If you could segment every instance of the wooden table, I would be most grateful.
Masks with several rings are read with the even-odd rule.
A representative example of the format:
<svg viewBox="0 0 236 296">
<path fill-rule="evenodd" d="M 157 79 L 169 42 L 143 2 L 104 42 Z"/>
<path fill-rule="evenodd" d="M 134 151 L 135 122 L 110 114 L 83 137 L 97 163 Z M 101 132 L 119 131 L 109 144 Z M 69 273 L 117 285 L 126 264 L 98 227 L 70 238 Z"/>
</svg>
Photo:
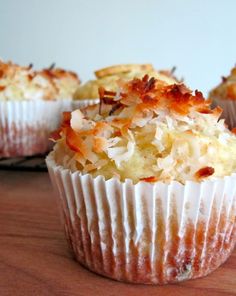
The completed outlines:
<svg viewBox="0 0 236 296">
<path fill-rule="evenodd" d="M 179 295 L 236 295 L 236 250 L 225 264 L 206 278 L 189 281 L 180 284 L 160 287 L 156 286 L 134 285 L 121 283 L 104 278 L 88 271 L 75 262 L 68 247 L 60 221 L 55 197 L 47 173 L 31 172 L 0 171 L 0 296 L 30 296 L 39 295 L 46 296 L 51 295 L 108 296 L 128 296 Z"/>
</svg>

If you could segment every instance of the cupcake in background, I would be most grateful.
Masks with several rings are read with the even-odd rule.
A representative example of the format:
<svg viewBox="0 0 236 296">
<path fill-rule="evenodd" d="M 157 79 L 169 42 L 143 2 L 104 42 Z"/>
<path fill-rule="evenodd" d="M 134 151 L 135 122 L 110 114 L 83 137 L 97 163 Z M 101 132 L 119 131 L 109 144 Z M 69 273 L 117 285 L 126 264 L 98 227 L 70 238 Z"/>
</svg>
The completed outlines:
<svg viewBox="0 0 236 296">
<path fill-rule="evenodd" d="M 50 145 L 48 139 L 51 132 L 57 128 L 60 122 L 60 115 L 62 111 L 71 110 L 71 103 L 73 94 L 75 90 L 80 82 L 76 74 L 64 70 L 51 68 L 38 71 L 33 70 L 32 65 L 25 67 L 14 64 L 11 62 L 5 63 L 0 60 L 0 131 L 1 135 L 0 144 L 0 157 L 29 156 L 29 155 L 42 154 L 48 151 Z"/>
<path fill-rule="evenodd" d="M 223 109 L 222 118 L 225 118 L 225 122 L 229 127 L 231 129 L 235 127 L 236 127 L 236 67 L 234 67 L 231 71 L 230 75 L 227 77 L 222 77 L 222 82 L 209 93 L 209 97 L 213 102 L 213 106 L 219 105 Z"/>
<path fill-rule="evenodd" d="M 72 100 L 74 94 L 77 89 L 79 84 L 80 84 L 80 80 L 75 72 L 69 71 L 59 68 L 55 68 L 55 67 L 54 63 L 50 68 L 41 70 L 42 71 L 38 71 L 38 74 L 42 75 L 45 79 L 49 80 L 54 87 L 56 93 L 55 94 L 56 99 L 57 99 L 66 100 L 64 99 Z"/>
<path fill-rule="evenodd" d="M 83 265 L 94 272 L 117 280 L 135 283 L 158 284 L 172 283 L 204 276 L 213 271 L 228 258 L 235 245 L 236 237 L 235 227 L 236 193 L 236 136 L 225 127 L 224 120 L 219 120 L 221 108 L 212 109 L 199 91 L 192 92 L 182 84 L 170 84 L 146 75 L 141 79 L 118 82 L 118 92 L 99 88 L 100 104 L 64 114 L 64 118 L 54 151 L 50 153 L 46 160 L 52 182 L 59 196 L 67 235 L 77 260 Z"/>
<path fill-rule="evenodd" d="M 84 84 L 80 85 L 77 89 L 74 95 L 74 108 L 78 108 L 93 104 L 98 102 L 99 95 L 98 90 L 101 85 L 108 90 L 116 91 L 118 88 L 117 81 L 121 79 L 125 82 L 134 78 L 140 78 L 147 74 L 151 77 L 154 77 L 160 80 L 162 80 L 169 84 L 178 83 L 177 79 L 173 75 L 173 71 L 164 71 L 166 70 L 160 71 L 155 70 L 151 64 L 123 64 L 111 66 L 98 70 L 94 72 L 96 79 L 88 81 Z"/>
</svg>

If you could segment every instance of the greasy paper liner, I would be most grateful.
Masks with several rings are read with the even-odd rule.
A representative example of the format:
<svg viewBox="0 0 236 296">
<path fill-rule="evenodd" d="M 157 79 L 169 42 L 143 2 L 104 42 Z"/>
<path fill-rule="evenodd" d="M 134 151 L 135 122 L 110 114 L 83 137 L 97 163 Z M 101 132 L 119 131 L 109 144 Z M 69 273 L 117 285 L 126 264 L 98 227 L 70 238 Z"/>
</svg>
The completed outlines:
<svg viewBox="0 0 236 296">
<path fill-rule="evenodd" d="M 52 182 L 59 196 L 67 236 L 76 258 L 80 263 L 92 271 L 107 277 L 121 281 L 150 284 L 166 284 L 199 277 L 206 275 L 215 269 L 227 259 L 234 247 L 236 239 L 235 225 L 236 181 L 236 174 L 212 181 L 207 181 L 200 183 L 188 181 L 183 185 L 178 182 L 172 182 L 168 185 L 161 182 L 153 184 L 141 182 L 135 185 L 129 180 L 122 182 L 114 178 L 107 181 L 101 176 L 94 178 L 90 174 L 82 175 L 78 172 L 71 173 L 68 169 L 56 165 L 52 151 L 46 160 Z"/>
<path fill-rule="evenodd" d="M 5 157 L 26 156 L 38 154 L 42 154 L 49 151 L 51 145 L 49 141 L 50 133 L 59 127 L 62 111 L 71 110 L 71 100 L 57 100 L 53 101 L 34 100 L 30 101 L 4 101 L 0 102 L 0 157 Z"/>
<path fill-rule="evenodd" d="M 88 106 L 94 105 L 98 103 L 99 103 L 99 99 L 86 99 L 82 100 L 73 100 L 72 105 L 72 110 L 80 109 Z"/>
<path fill-rule="evenodd" d="M 220 106 L 223 110 L 221 117 L 225 119 L 225 122 L 228 126 L 231 129 L 235 127 L 236 127 L 236 101 L 234 100 L 224 99 L 226 100 L 220 99 L 214 99 L 213 103 L 213 107 Z"/>
</svg>

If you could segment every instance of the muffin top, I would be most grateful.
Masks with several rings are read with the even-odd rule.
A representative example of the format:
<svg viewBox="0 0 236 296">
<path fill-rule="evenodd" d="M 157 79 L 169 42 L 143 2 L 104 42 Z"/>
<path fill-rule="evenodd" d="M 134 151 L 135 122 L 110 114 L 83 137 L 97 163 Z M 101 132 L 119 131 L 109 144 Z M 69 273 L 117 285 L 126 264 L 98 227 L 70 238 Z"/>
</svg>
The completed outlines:
<svg viewBox="0 0 236 296">
<path fill-rule="evenodd" d="M 213 99 L 233 100 L 236 100 L 236 67 L 234 67 L 231 71 L 230 75 L 227 77 L 222 77 L 222 82 L 215 88 L 210 92 L 209 97 Z"/>
<path fill-rule="evenodd" d="M 0 60 L 0 100 L 31 100 L 40 99 L 44 100 L 67 99 L 71 99 L 80 82 L 79 79 L 75 73 L 61 69 L 52 67 L 38 71 L 33 70 L 32 65 L 25 67 L 14 64 L 11 62 L 5 63 Z"/>
<path fill-rule="evenodd" d="M 168 182 L 175 180 L 184 184 L 187 180 L 200 181 L 229 175 L 236 171 L 236 136 L 225 127 L 224 120 L 218 120 L 222 110 L 218 107 L 214 109 L 210 108 L 210 101 L 203 98 L 202 93 L 198 91 L 192 92 L 183 84 L 174 84 L 170 85 L 163 81 L 145 76 L 141 79 L 136 78 L 127 82 L 118 81 L 118 92 L 107 91 L 102 86 L 99 90 L 100 98 L 100 104 L 88 107 L 81 110 L 76 110 L 71 113 L 64 113 L 64 118 L 54 150 L 56 162 L 73 171 L 79 171 L 83 174 L 89 173 L 95 176 L 101 175 L 108 179 L 116 177 L 123 181 L 130 178 L 135 184 L 140 181 L 153 182 L 159 181 Z"/>
<path fill-rule="evenodd" d="M 112 66 L 98 70 L 94 72 L 97 79 L 95 80 L 91 80 L 84 84 L 78 87 L 74 95 L 74 99 L 95 99 L 99 97 L 98 88 L 101 86 L 105 87 L 107 91 L 108 90 L 117 91 L 118 86 L 116 81 L 121 79 L 127 81 L 136 78 L 142 78 L 147 73 L 150 77 L 154 77 L 165 82 L 170 84 L 177 83 L 176 78 L 172 75 L 172 71 L 156 71 L 151 64 L 125 64 L 121 65 L 118 65 Z"/>
</svg>

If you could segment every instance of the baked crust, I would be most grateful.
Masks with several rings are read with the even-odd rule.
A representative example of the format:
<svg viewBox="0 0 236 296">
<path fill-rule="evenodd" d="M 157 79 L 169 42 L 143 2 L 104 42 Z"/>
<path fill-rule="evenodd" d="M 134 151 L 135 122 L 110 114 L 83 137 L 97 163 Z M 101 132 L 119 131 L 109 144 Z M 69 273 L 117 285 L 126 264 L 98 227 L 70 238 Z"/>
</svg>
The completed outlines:
<svg viewBox="0 0 236 296">
<path fill-rule="evenodd" d="M 117 82 L 121 79 L 124 81 L 128 81 L 134 78 L 141 78 L 147 74 L 151 77 L 161 80 L 169 84 L 180 83 L 173 75 L 173 71 L 159 71 L 155 70 L 151 64 L 125 64 L 123 65 L 117 65 L 98 70 L 94 72 L 97 79 L 88 81 L 84 84 L 79 86 L 76 91 L 74 95 L 74 100 L 92 99 L 96 99 L 99 97 L 98 90 L 99 87 L 103 86 L 106 90 L 117 91 L 118 87 Z"/>
<path fill-rule="evenodd" d="M 111 66 L 97 70 L 94 72 L 96 77 L 98 78 L 102 78 L 106 76 L 112 75 L 120 73 L 125 73 L 133 71 L 137 72 L 142 71 L 150 71 L 154 70 L 153 66 L 150 64 L 119 64 L 121 65 L 117 65 Z"/>
</svg>

